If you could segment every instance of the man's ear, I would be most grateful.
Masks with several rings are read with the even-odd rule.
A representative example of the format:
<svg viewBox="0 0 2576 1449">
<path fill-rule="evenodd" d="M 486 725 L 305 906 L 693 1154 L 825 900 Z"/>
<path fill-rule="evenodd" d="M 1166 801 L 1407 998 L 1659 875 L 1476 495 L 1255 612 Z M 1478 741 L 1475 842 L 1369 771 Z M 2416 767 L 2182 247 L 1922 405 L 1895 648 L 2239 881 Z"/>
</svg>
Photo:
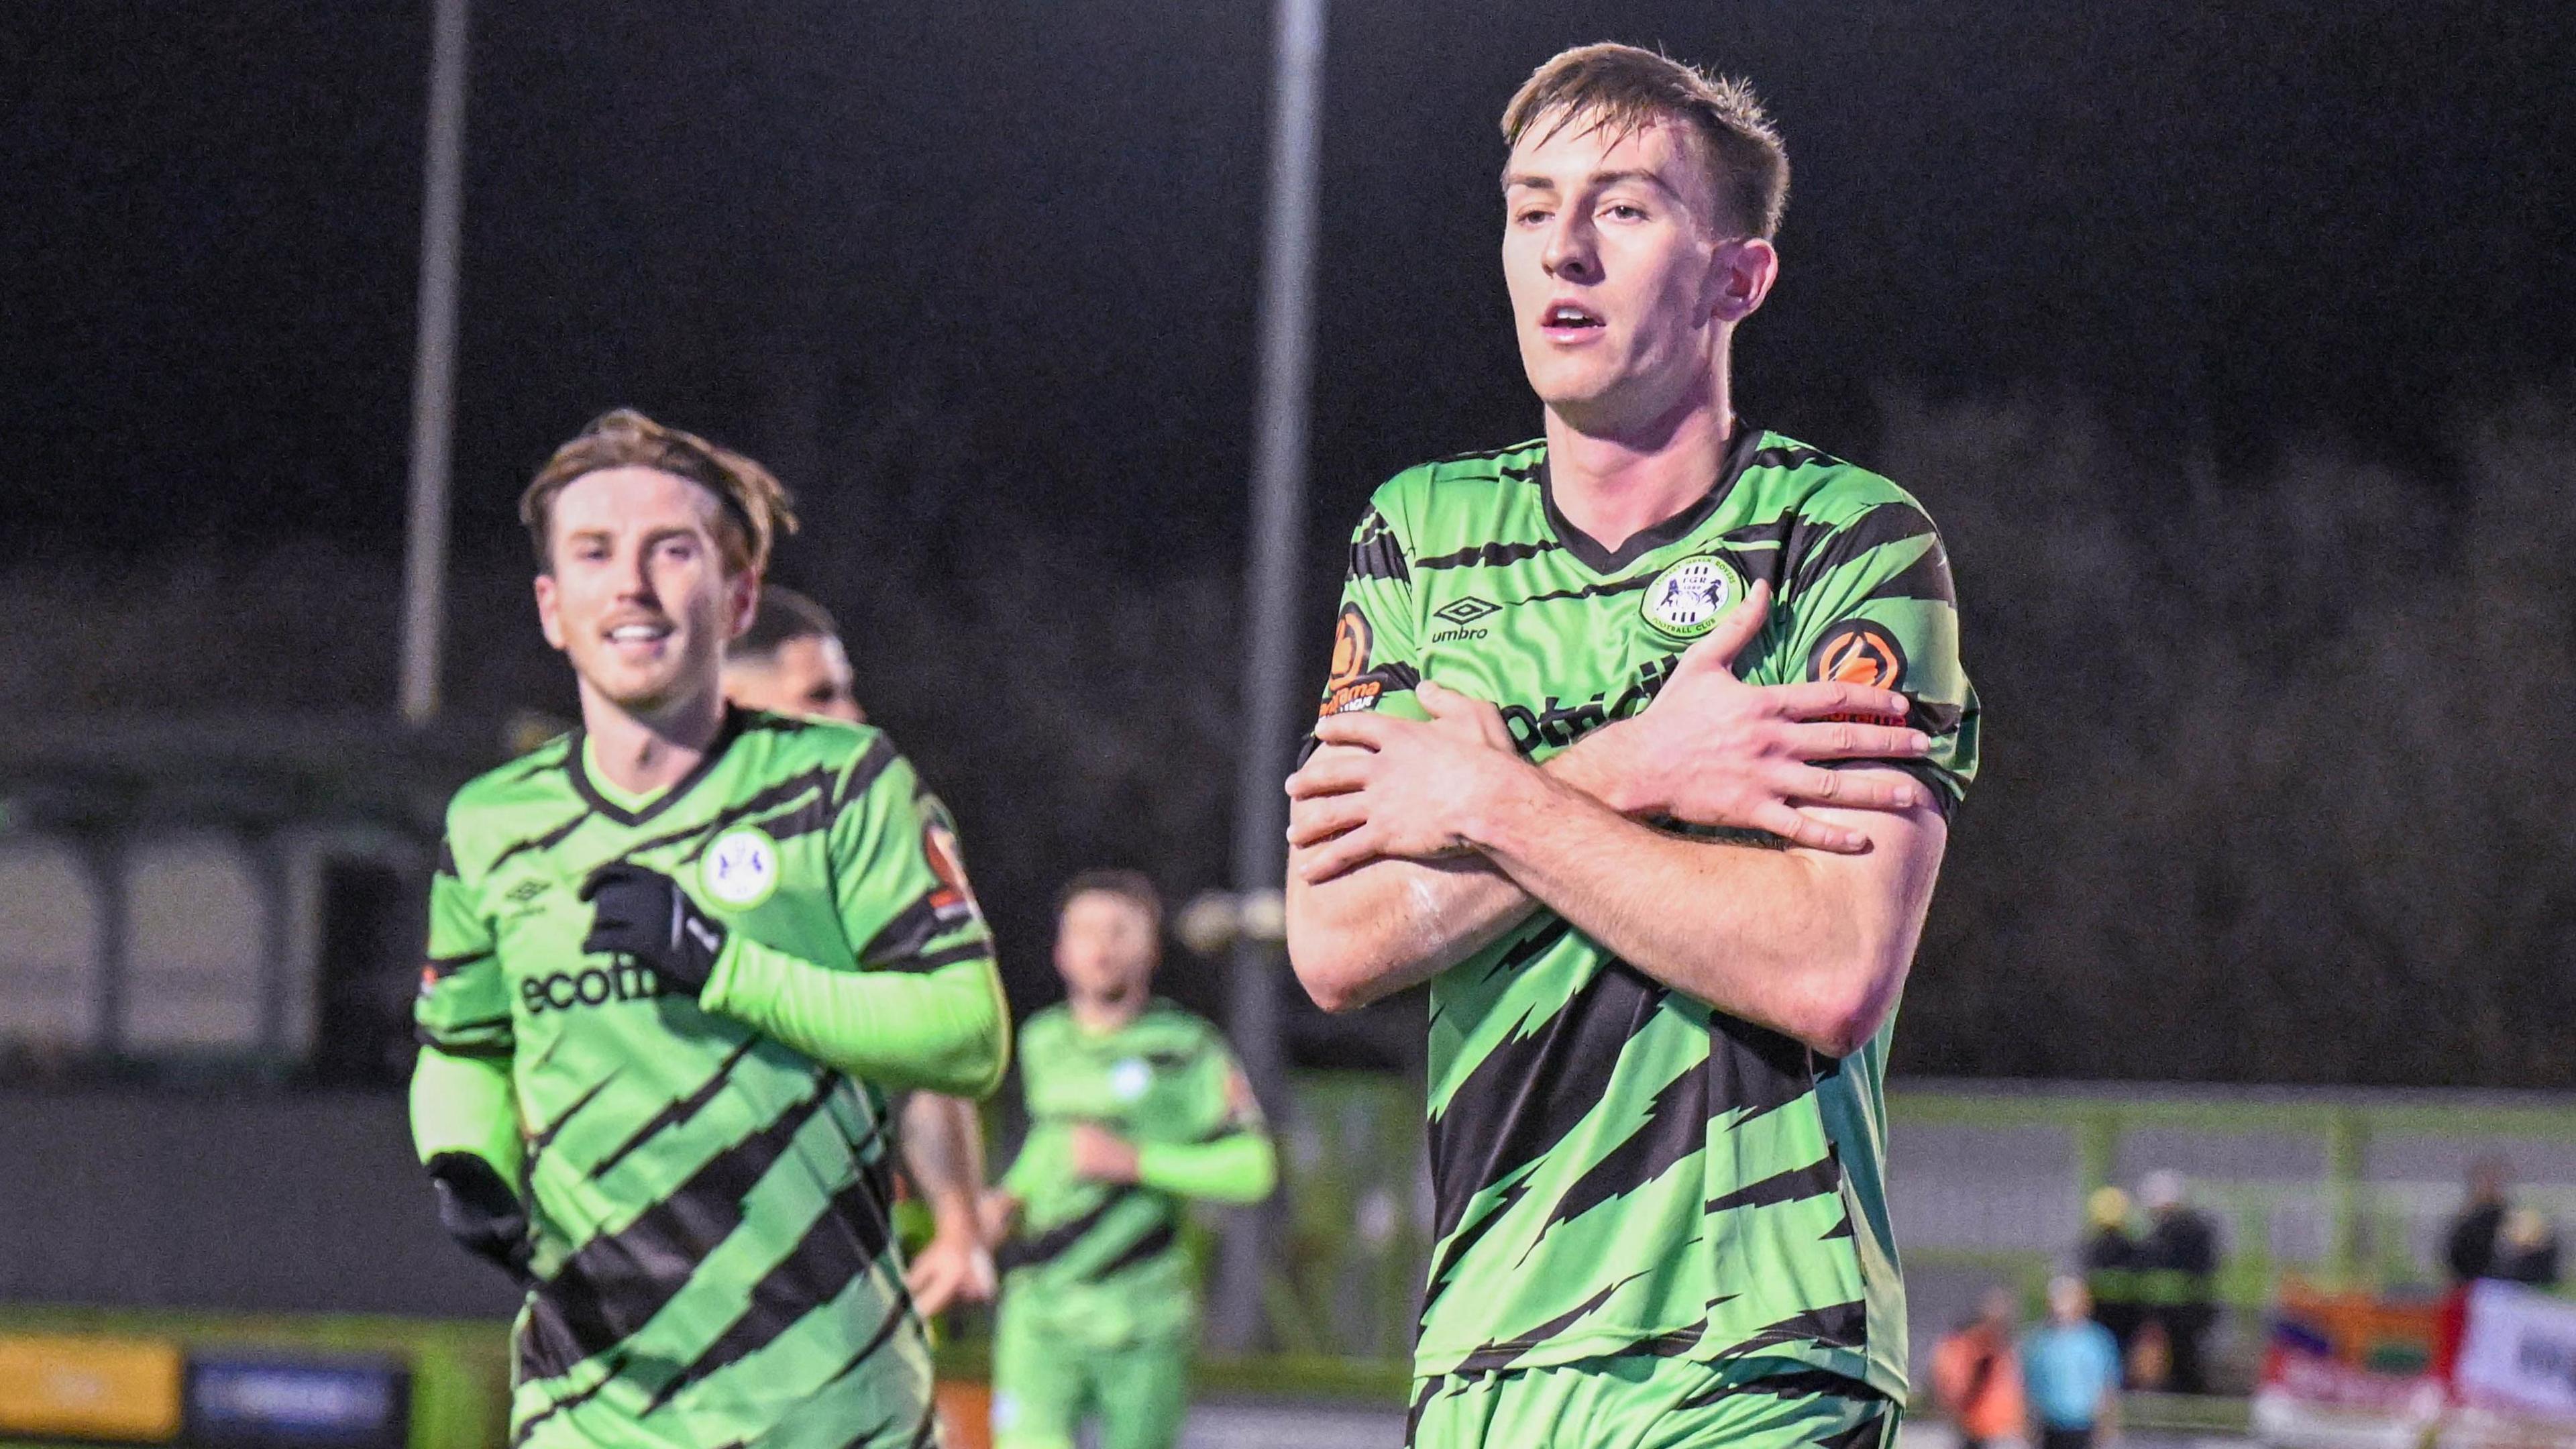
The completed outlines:
<svg viewBox="0 0 2576 1449">
<path fill-rule="evenodd" d="M 1712 314 L 1719 322 L 1729 325 L 1742 322 L 1760 307 L 1779 276 L 1779 256 L 1773 244 L 1764 238 L 1746 237 L 1719 244 L 1711 263 Z"/>
<path fill-rule="evenodd" d="M 541 573 L 534 579 L 534 590 L 542 635 L 550 646 L 559 651 L 565 649 L 565 638 L 560 618 L 557 582 L 550 573 Z"/>
<path fill-rule="evenodd" d="M 739 638 L 749 630 L 757 612 L 762 581 L 759 571 L 746 569 L 727 580 L 728 612 L 726 638 L 728 642 Z"/>
</svg>

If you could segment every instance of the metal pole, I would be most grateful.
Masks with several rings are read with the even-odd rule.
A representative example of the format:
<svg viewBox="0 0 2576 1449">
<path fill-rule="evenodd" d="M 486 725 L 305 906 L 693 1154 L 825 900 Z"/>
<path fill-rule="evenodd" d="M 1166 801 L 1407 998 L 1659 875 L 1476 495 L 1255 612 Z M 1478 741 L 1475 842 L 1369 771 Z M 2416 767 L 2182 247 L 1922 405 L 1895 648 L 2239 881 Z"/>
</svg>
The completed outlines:
<svg viewBox="0 0 2576 1449">
<path fill-rule="evenodd" d="M 1281 784 L 1293 745 L 1297 697 L 1294 638 L 1304 506 L 1325 0 L 1278 0 L 1253 470 L 1253 520 L 1246 594 L 1247 646 L 1242 683 L 1243 730 L 1233 860 L 1236 889 L 1244 894 L 1278 890 L 1284 871 L 1285 804 Z M 1229 1029 L 1256 1090 L 1285 1127 L 1288 1112 L 1278 1010 L 1279 954 L 1276 945 L 1245 932 L 1234 945 L 1229 974 Z M 1264 1320 L 1264 1295 L 1279 1211 L 1274 1207 L 1234 1215 L 1224 1235 L 1212 1332 L 1216 1347 L 1240 1352 L 1257 1346 Z"/>
<path fill-rule="evenodd" d="M 419 290 L 399 691 L 403 720 L 418 727 L 437 714 L 446 563 L 460 253 L 468 0 L 432 0 L 433 31 L 429 86 L 421 267 Z"/>
</svg>

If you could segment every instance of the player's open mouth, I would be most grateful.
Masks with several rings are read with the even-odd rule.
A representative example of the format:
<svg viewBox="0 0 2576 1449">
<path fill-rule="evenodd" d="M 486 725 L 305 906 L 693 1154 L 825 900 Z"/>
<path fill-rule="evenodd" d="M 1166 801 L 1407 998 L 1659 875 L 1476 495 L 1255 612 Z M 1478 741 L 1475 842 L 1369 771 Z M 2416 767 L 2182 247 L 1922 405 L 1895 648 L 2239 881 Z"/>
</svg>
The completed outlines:
<svg viewBox="0 0 2576 1449">
<path fill-rule="evenodd" d="M 608 641 L 615 645 L 633 648 L 648 648 L 659 644 L 673 633 L 673 626 L 668 623 L 628 623 L 611 628 L 607 633 Z"/>
<path fill-rule="evenodd" d="M 1541 330 L 1561 340 L 1584 336 L 1607 325 L 1599 315 L 1574 302 L 1558 301 L 1550 304 L 1540 319 Z"/>
</svg>

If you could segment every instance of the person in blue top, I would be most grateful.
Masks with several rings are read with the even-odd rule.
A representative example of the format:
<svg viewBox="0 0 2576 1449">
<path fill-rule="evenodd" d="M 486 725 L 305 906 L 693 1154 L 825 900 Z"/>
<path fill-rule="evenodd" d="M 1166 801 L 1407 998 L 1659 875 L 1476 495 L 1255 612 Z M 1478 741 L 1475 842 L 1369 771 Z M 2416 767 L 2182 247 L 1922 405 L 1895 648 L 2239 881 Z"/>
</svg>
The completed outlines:
<svg viewBox="0 0 2576 1449">
<path fill-rule="evenodd" d="M 2060 1275 L 2048 1285 L 2049 1319 L 2023 1337 L 2020 1354 L 2032 1444 L 2038 1449 L 2091 1449 L 2110 1442 L 2116 1435 L 2121 1368 L 2118 1348 L 2110 1332 L 2090 1317 L 2090 1294 L 2081 1278 Z"/>
</svg>

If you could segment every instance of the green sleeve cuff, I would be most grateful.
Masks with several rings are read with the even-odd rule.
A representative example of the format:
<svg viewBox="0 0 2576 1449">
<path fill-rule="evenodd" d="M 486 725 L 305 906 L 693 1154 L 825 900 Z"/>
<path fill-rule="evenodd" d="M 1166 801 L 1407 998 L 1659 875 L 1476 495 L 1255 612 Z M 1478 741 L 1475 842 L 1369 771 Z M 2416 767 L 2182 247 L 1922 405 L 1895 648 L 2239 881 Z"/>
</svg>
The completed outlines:
<svg viewBox="0 0 2576 1449">
<path fill-rule="evenodd" d="M 833 1068 L 887 1087 L 918 1088 L 979 1099 L 998 1087 L 1008 1060 L 1008 1020 L 998 973 L 989 957 L 958 962 L 929 972 L 831 970 L 759 943 L 736 931 L 720 953 L 699 1000 L 703 1009 L 733 1018 Z"/>
<path fill-rule="evenodd" d="M 424 1163 L 442 1153 L 463 1152 L 489 1162 L 507 1184 L 519 1182 L 524 1152 L 507 1061 L 451 1055 L 432 1047 L 419 1052 L 410 1087 L 409 1116 L 417 1159 Z"/>
<path fill-rule="evenodd" d="M 1029 1164 L 1030 1154 L 1024 1146 L 1005 1170 L 996 1184 L 997 1190 L 1025 1202 L 1030 1194 L 1034 1174 Z"/>
<path fill-rule="evenodd" d="M 746 949 L 758 945 L 736 929 L 729 932 L 710 970 L 708 981 L 700 990 L 698 998 L 700 1006 L 707 1011 L 729 1013 L 725 1005 L 740 988 L 736 984 L 739 963 Z"/>
<path fill-rule="evenodd" d="M 1276 1185 L 1276 1155 L 1267 1133 L 1246 1128 L 1205 1144 L 1146 1143 L 1138 1147 L 1138 1181 L 1143 1185 L 1187 1197 L 1239 1205 L 1258 1202 L 1268 1197 Z"/>
<path fill-rule="evenodd" d="M 1026 1203 L 1053 1188 L 1073 1182 L 1066 1131 L 1061 1123 L 1038 1120 L 1031 1122 L 1026 1135 L 999 1184 L 1002 1190 Z"/>
</svg>

